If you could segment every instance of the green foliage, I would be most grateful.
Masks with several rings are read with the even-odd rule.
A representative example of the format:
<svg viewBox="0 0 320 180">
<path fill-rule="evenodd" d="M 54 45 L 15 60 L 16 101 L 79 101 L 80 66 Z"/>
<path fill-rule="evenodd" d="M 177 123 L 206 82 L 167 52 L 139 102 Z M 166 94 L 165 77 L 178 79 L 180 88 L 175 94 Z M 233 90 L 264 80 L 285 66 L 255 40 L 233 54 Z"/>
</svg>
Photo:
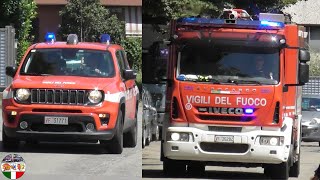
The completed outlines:
<svg viewBox="0 0 320 180">
<path fill-rule="evenodd" d="M 288 5 L 295 3 L 300 0 L 254 0 L 256 1 L 248 0 L 156 0 L 144 0 L 143 9 L 143 14 L 144 22 L 158 24 L 165 24 L 171 19 L 175 19 L 180 17 L 191 16 L 207 16 L 216 17 L 222 12 L 223 8 L 242 8 L 248 11 L 252 15 L 258 14 L 260 12 L 279 12 L 284 7 Z"/>
<path fill-rule="evenodd" d="M 114 15 L 110 15 L 108 9 L 104 8 L 101 4 L 99 0 L 68 0 L 67 5 L 59 12 L 63 20 L 58 34 L 64 39 L 66 39 L 67 35 L 72 33 L 78 35 L 80 40 L 85 41 L 96 41 L 99 39 L 100 35 L 106 33 L 110 34 L 112 38 L 112 42 L 117 44 L 121 42 L 125 34 L 124 22 L 118 20 L 118 18 Z"/>
<path fill-rule="evenodd" d="M 320 53 L 316 51 L 310 51 L 310 56 L 311 58 L 309 63 L 310 67 L 309 72 L 311 77 L 312 76 L 320 76 Z"/>
<path fill-rule="evenodd" d="M 33 39 L 33 37 L 31 34 L 32 28 L 32 22 L 35 18 L 37 14 L 36 11 L 36 3 L 32 0 L 22 0 L 18 1 L 14 0 L 5 0 L 0 8 L 0 14 L 1 18 L 0 22 L 0 26 L 11 25 L 16 29 L 16 37 L 18 40 L 17 59 L 17 63 L 19 63 L 22 57 L 27 49 L 30 45 Z"/>
<path fill-rule="evenodd" d="M 123 43 L 121 43 L 125 50 L 127 54 L 127 58 L 129 63 L 131 67 L 132 68 L 140 72 L 141 71 L 142 55 L 142 38 L 140 37 L 128 37 L 121 42 Z"/>
</svg>

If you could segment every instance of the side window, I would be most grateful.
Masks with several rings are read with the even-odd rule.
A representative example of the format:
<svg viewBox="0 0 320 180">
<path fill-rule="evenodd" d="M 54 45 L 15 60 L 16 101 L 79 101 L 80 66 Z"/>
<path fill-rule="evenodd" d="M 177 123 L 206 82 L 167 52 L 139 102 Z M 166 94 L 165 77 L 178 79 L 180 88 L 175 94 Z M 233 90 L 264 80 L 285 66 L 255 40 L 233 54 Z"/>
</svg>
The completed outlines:
<svg viewBox="0 0 320 180">
<path fill-rule="evenodd" d="M 121 51 L 122 56 L 124 61 L 124 64 L 126 69 L 130 69 L 130 65 L 129 65 L 125 51 Z"/>
<path fill-rule="evenodd" d="M 121 51 L 117 51 L 116 54 L 117 59 L 120 72 L 120 73 L 123 78 L 122 70 L 126 69 L 125 68 L 125 67 Z"/>
</svg>

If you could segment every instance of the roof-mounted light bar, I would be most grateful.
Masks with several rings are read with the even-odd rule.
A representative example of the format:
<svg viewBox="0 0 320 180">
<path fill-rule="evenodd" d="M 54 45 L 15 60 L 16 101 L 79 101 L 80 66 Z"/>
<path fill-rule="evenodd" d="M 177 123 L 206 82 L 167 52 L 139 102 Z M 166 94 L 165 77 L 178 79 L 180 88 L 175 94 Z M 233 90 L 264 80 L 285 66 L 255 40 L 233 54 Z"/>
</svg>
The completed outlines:
<svg viewBox="0 0 320 180">
<path fill-rule="evenodd" d="M 75 34 L 69 34 L 67 38 L 67 44 L 78 44 L 79 40 L 78 41 L 78 36 Z"/>
<path fill-rule="evenodd" d="M 199 26 L 222 27 L 242 28 L 264 29 L 281 29 L 284 27 L 284 23 L 280 22 L 266 21 L 254 21 L 242 20 L 236 19 L 238 20 L 222 19 L 218 19 L 200 18 L 181 18 L 177 20 L 177 23 L 181 25 L 191 26 L 195 26 L 195 25 Z"/>
</svg>

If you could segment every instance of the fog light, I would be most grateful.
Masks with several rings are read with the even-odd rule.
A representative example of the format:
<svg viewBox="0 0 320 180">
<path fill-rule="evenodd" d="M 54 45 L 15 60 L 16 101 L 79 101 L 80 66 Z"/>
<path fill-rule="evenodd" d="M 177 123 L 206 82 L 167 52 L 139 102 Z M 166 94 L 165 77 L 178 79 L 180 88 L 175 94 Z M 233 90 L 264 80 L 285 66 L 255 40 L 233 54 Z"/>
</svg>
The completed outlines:
<svg viewBox="0 0 320 180">
<path fill-rule="evenodd" d="M 21 123 L 20 121 L 20 128 L 22 129 L 26 129 L 28 127 L 28 123 L 26 121 L 22 121 Z"/>
<path fill-rule="evenodd" d="M 181 138 L 180 137 L 179 133 L 172 133 L 171 135 L 171 139 L 174 141 L 177 141 Z"/>
<path fill-rule="evenodd" d="M 88 123 L 86 126 L 87 129 L 91 131 L 95 130 L 94 129 L 94 124 L 92 123 Z"/>
<path fill-rule="evenodd" d="M 98 114 L 99 118 L 106 118 L 108 116 L 105 114 L 99 114 L 99 116 Z"/>
<path fill-rule="evenodd" d="M 11 114 L 12 115 L 14 116 L 18 114 L 17 113 L 16 111 L 12 111 Z"/>
</svg>

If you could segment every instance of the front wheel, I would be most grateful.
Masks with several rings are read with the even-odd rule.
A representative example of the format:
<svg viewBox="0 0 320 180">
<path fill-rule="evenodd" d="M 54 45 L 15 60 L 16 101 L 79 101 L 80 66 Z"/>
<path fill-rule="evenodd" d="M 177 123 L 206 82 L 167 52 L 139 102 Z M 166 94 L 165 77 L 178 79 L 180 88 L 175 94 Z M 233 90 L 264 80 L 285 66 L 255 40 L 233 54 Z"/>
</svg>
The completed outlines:
<svg viewBox="0 0 320 180">
<path fill-rule="evenodd" d="M 123 150 L 123 114 L 121 110 L 120 109 L 118 116 L 116 124 L 115 132 L 114 136 L 111 140 L 110 142 L 106 141 L 101 141 L 102 144 L 106 145 L 110 153 L 115 154 L 121 154 Z"/>
<path fill-rule="evenodd" d="M 163 162 L 163 170 L 165 175 L 170 176 L 177 176 L 185 174 L 186 170 L 186 164 L 185 164 L 182 162 L 181 162 L 174 160 L 168 159 L 166 158 Z"/>
<path fill-rule="evenodd" d="M 134 148 L 137 144 L 137 137 L 138 125 L 137 118 L 137 114 L 136 112 L 134 126 L 130 128 L 130 131 L 124 134 L 124 146 L 127 147 Z"/>
<path fill-rule="evenodd" d="M 273 179 L 278 179 L 287 180 L 289 177 L 289 166 L 288 161 L 280 164 L 273 165 L 269 165 L 263 169 L 265 174 Z"/>
<path fill-rule="evenodd" d="M 2 142 L 3 148 L 13 149 L 17 149 L 19 146 L 20 141 L 16 138 L 8 137 L 5 132 L 4 129 L 4 125 L 3 123 L 2 130 Z"/>
</svg>

